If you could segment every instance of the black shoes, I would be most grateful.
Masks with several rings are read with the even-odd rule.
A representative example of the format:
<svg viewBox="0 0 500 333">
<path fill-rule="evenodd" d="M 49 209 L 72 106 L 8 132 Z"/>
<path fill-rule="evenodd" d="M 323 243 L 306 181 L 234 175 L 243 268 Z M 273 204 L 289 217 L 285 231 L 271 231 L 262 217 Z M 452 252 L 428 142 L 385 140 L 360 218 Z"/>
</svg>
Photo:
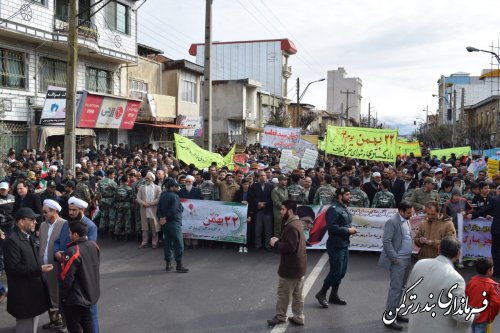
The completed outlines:
<svg viewBox="0 0 500 333">
<path fill-rule="evenodd" d="M 282 320 L 280 319 L 276 316 L 275 315 L 272 319 L 268 320 L 267 319 L 267 324 L 270 326 L 274 326 L 276 325 L 285 323 L 285 320 Z"/>
<path fill-rule="evenodd" d="M 392 323 L 387 325 L 388 324 L 384 324 L 385 327 L 393 330 L 401 331 L 403 328 L 403 327 L 395 322 Z"/>
<path fill-rule="evenodd" d="M 172 266 L 170 262 L 166 262 L 166 267 L 165 269 L 167 272 L 172 270 Z"/>
<path fill-rule="evenodd" d="M 188 273 L 189 271 L 189 269 L 185 268 L 180 261 L 178 262 L 177 263 L 176 268 L 176 272 L 179 273 Z"/>
<path fill-rule="evenodd" d="M 328 308 L 328 303 L 326 299 L 326 295 L 320 291 L 315 296 L 315 297 L 318 301 L 320 305 L 324 308 Z"/>
<path fill-rule="evenodd" d="M 343 305 L 347 305 L 346 301 L 342 299 L 339 298 L 337 294 L 334 294 L 333 291 L 329 298 L 328 303 L 333 304 Z"/>
</svg>

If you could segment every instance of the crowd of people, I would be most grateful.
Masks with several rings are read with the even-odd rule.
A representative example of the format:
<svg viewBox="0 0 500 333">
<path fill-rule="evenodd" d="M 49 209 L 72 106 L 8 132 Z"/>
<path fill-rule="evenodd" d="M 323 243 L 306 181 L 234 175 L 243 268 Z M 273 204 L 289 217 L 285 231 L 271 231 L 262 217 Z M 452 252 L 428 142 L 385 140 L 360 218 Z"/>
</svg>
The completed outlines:
<svg viewBox="0 0 500 333">
<path fill-rule="evenodd" d="M 83 238 L 95 241 L 106 236 L 116 241 L 137 241 L 139 249 L 150 247 L 157 249 L 163 242 L 167 272 L 172 269 L 171 262 L 175 259 L 177 272 L 186 274 L 189 270 L 181 263 L 185 247 L 214 246 L 213 242 L 199 242 L 194 239 L 182 239 L 182 206 L 179 199 L 192 199 L 237 202 L 248 205 L 247 243 L 239 246 L 239 252 L 262 249 L 285 248 L 280 243 L 284 227 L 291 223 L 297 231 L 296 205 L 332 205 L 333 209 L 327 217 L 327 224 L 342 216 L 346 225 L 328 226 L 329 242 L 335 250 L 329 251 L 331 271 L 316 297 L 323 308 L 330 304 L 346 304 L 337 293 L 347 265 L 349 236 L 356 233 L 356 229 L 349 224 L 347 207 L 398 208 L 401 218 L 418 211 L 428 214 L 414 241 L 420 248 L 419 259 L 438 257 L 441 240 L 446 236 L 456 236 L 458 215 L 490 218 L 498 215 L 497 199 L 500 194 L 500 173 L 488 179 L 486 170 L 470 171 L 471 158 L 463 157 L 398 157 L 395 163 L 388 163 L 351 159 L 320 153 L 315 168 L 288 170 L 280 167 L 280 151 L 255 144 L 246 146 L 246 165 L 196 167 L 177 159 L 172 149 L 154 149 L 150 146 L 136 147 L 109 144 L 98 149 L 77 149 L 75 170 L 64 170 L 61 147 L 41 151 L 24 149 L 19 153 L 11 149 L 1 171 L 3 180 L 0 184 L 0 226 L 3 238 L 22 231 L 36 241 L 40 249 L 35 263 L 45 266 L 44 274 L 50 275 L 57 260 L 49 253 L 69 252 L 70 259 L 74 254 L 66 243 L 81 244 Z M 66 325 L 59 304 L 59 295 L 52 293 L 49 298 L 49 323 L 43 327 L 65 330 Z M 492 254 L 494 266 L 500 267 L 500 221 L 496 219 L 492 231 Z M 85 325 L 95 324 L 94 332 L 98 331 L 96 309 L 83 313 L 70 308 L 67 312 L 71 318 L 84 318 Z M 409 261 L 407 256 L 397 257 L 398 250 L 389 253 L 389 266 Z M 396 272 L 391 290 L 399 288 L 405 274 L 406 266 Z M 299 214 L 306 244 L 308 230 L 313 222 Z M 392 301 L 387 303 L 387 311 L 393 309 L 397 295 L 392 295 Z M 99 296 L 89 294 L 83 301 L 90 304 Z M 303 315 L 298 312 L 292 321 L 303 324 Z M 282 313 L 271 322 L 275 324 L 284 321 Z M 95 256 L 95 251 L 86 245 L 87 255 Z M 413 240 L 403 237 L 406 250 Z M 229 146 L 217 150 L 223 154 L 227 153 Z M 0 296 L 8 292 L 0 285 Z M 330 299 L 326 300 L 326 293 L 332 287 Z M 57 289 L 57 275 L 51 287 Z M 69 231 L 76 236 L 67 240 Z M 25 224 L 27 218 L 34 225 Z M 292 274 L 295 280 L 302 278 Z M 280 308 L 286 308 L 283 301 Z"/>
</svg>

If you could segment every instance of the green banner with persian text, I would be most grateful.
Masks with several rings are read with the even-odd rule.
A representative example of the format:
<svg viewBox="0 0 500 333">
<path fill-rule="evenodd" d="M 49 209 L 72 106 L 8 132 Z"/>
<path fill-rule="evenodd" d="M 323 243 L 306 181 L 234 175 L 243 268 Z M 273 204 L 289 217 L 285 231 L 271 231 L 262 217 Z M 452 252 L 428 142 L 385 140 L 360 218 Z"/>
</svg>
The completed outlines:
<svg viewBox="0 0 500 333">
<path fill-rule="evenodd" d="M 211 152 L 204 149 L 195 144 L 194 142 L 187 138 L 180 135 L 174 133 L 174 138 L 176 146 L 176 157 L 180 160 L 187 164 L 193 164 L 199 169 L 211 167 L 212 162 L 216 162 L 218 167 L 226 165 L 232 165 L 232 162 L 235 151 L 235 144 L 227 155 L 223 158 L 220 154 Z"/>
<path fill-rule="evenodd" d="M 396 159 L 396 149 L 398 130 L 375 129 L 371 128 L 343 127 L 327 126 L 327 135 L 325 141 L 325 151 L 331 154 L 360 159 L 380 161 L 387 161 L 394 162 Z"/>
<path fill-rule="evenodd" d="M 409 156 L 412 152 L 415 158 L 416 157 L 421 157 L 422 155 L 421 153 L 421 149 L 420 145 L 418 141 L 409 142 L 404 140 L 398 140 L 397 143 L 397 155 L 404 156 Z"/>
<path fill-rule="evenodd" d="M 456 147 L 452 148 L 444 149 L 431 150 L 430 153 L 431 156 L 435 156 L 438 158 L 445 156 L 446 158 L 450 158 L 452 153 L 454 153 L 457 158 L 470 155 L 471 150 L 471 146 L 467 146 L 463 147 Z"/>
</svg>

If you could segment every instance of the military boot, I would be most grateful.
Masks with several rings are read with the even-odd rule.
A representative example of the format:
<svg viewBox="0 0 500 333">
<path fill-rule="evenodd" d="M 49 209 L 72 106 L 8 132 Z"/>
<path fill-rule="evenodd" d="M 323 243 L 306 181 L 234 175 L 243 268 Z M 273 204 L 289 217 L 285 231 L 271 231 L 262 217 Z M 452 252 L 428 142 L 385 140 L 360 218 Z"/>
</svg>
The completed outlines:
<svg viewBox="0 0 500 333">
<path fill-rule="evenodd" d="M 347 305 L 345 304 L 347 304 L 345 300 L 341 299 L 338 295 L 339 283 L 335 283 L 332 288 L 331 294 L 330 294 L 328 302 L 331 304 Z"/>
<path fill-rule="evenodd" d="M 182 267 L 182 263 L 181 261 L 177 261 L 176 270 L 179 273 L 188 273 L 189 271 L 189 269 L 188 269 L 183 266 Z"/>
<path fill-rule="evenodd" d="M 328 303 L 326 299 L 326 294 L 330 286 L 328 283 L 324 282 L 322 287 L 320 291 L 315 295 L 315 297 L 318 301 L 320 305 L 324 308 L 328 308 Z"/>
</svg>

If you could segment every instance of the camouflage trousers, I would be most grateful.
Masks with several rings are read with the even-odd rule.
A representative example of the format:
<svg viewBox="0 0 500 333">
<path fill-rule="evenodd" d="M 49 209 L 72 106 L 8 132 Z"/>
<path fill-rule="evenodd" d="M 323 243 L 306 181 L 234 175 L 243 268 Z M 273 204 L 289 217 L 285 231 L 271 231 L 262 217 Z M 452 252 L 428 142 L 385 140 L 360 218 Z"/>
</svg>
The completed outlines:
<svg viewBox="0 0 500 333">
<path fill-rule="evenodd" d="M 141 220 L 140 205 L 136 203 L 136 207 L 134 209 L 134 216 L 135 226 L 135 230 L 139 235 L 141 232 Z"/>
<path fill-rule="evenodd" d="M 119 235 L 130 234 L 132 230 L 132 226 L 131 224 L 132 220 L 131 213 L 131 205 L 128 203 L 124 203 L 117 202 L 115 205 L 116 216 L 115 217 L 115 226 L 114 231 L 115 235 Z"/>
<path fill-rule="evenodd" d="M 99 227 L 100 231 L 103 231 L 107 227 L 109 231 L 113 231 L 115 227 L 116 212 L 113 203 L 113 199 L 112 199 L 105 198 L 100 200 L 99 204 L 99 208 L 101 212 Z"/>
</svg>

